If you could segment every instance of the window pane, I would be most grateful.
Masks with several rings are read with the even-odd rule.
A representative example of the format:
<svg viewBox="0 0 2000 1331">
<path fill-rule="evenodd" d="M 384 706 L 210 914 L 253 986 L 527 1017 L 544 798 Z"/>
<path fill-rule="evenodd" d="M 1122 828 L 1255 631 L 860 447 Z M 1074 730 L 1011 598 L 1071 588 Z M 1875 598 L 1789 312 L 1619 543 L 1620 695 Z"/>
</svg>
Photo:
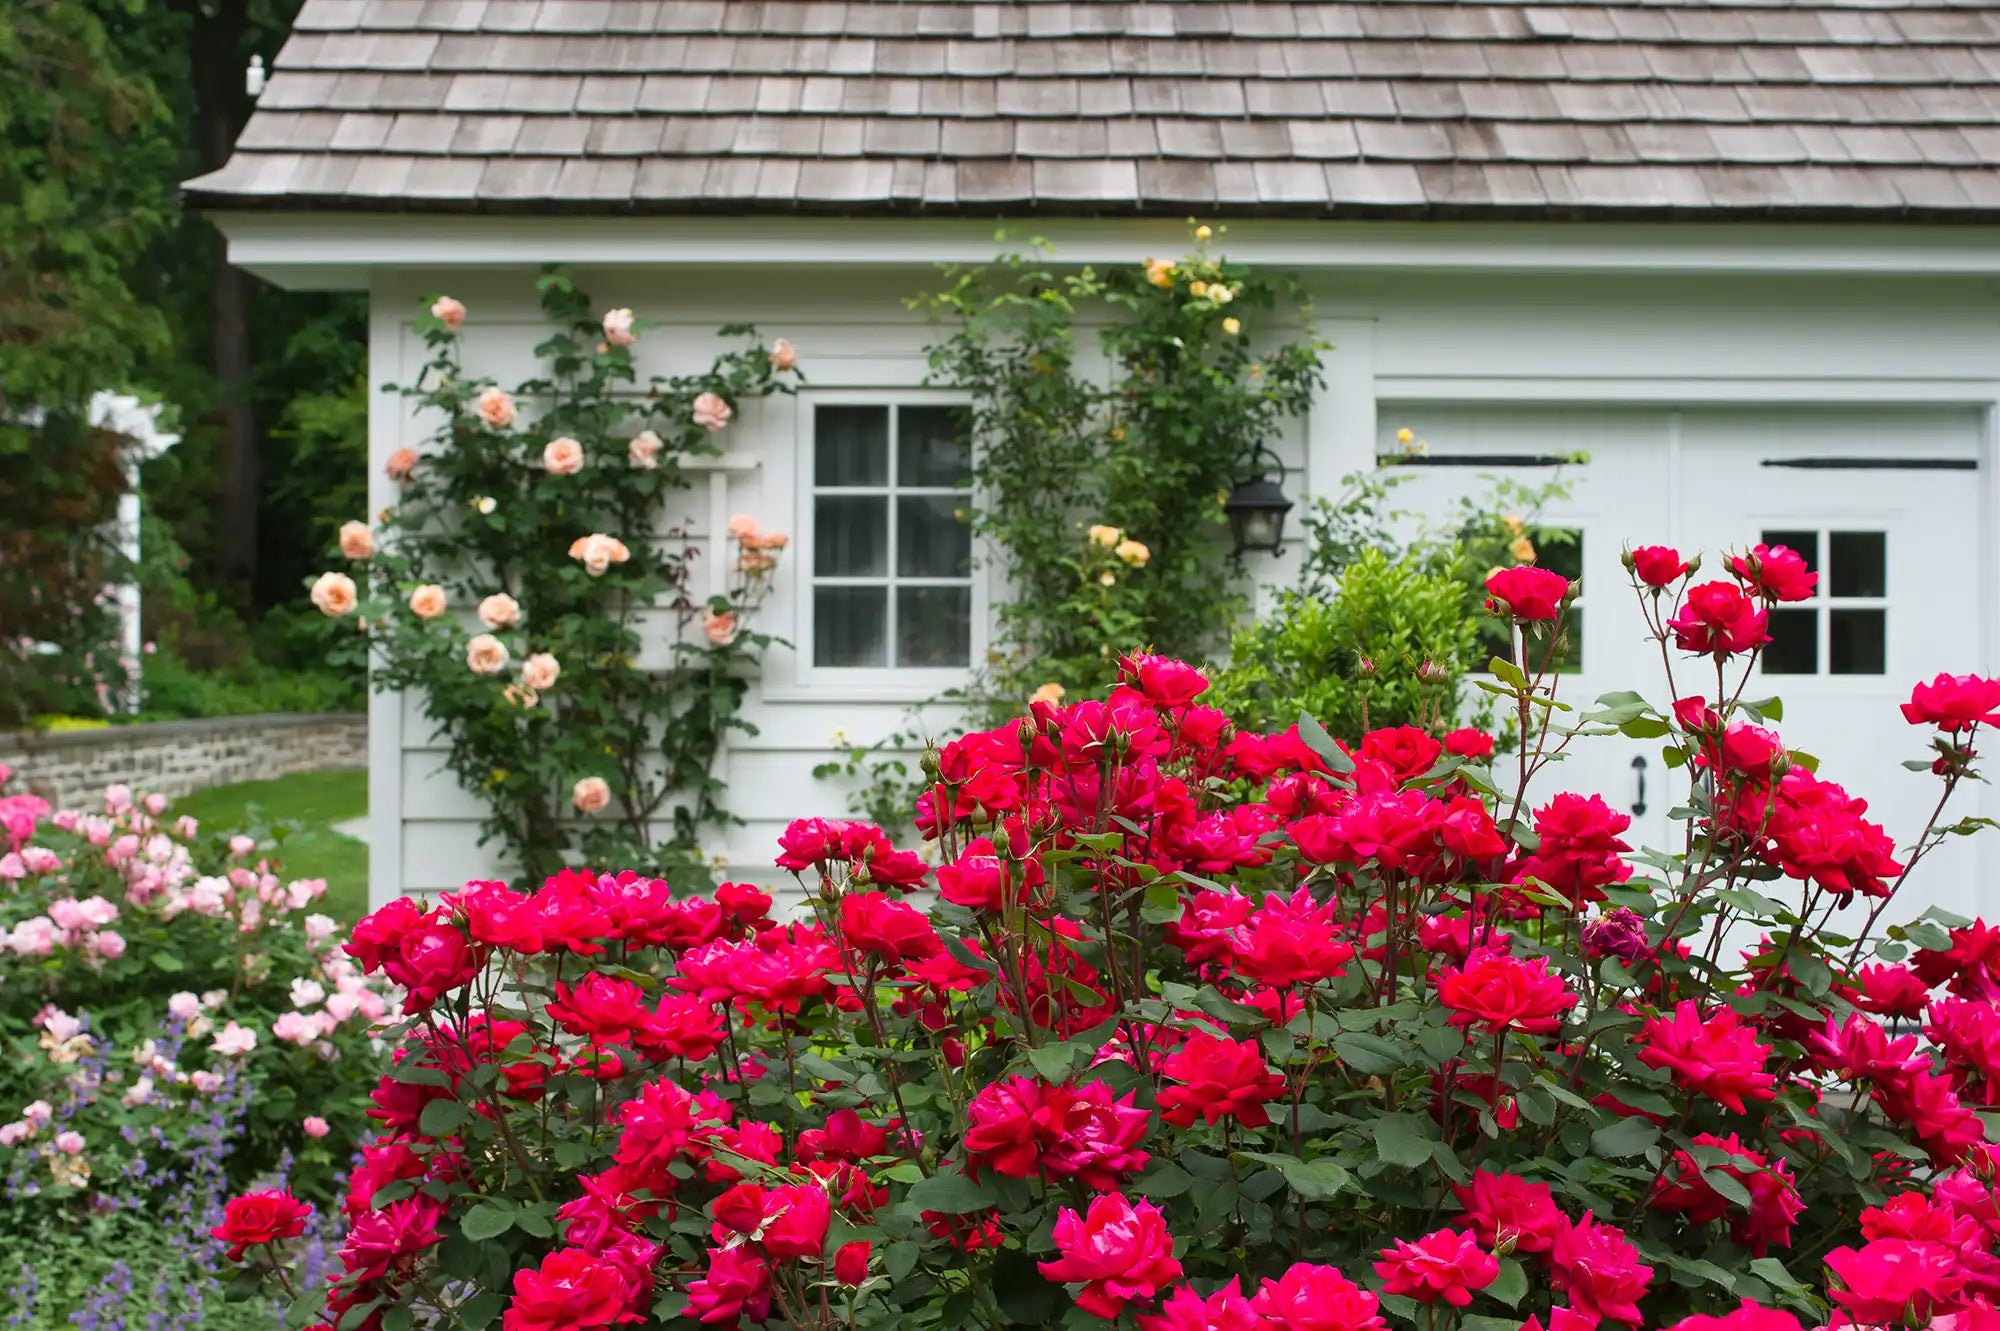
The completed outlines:
<svg viewBox="0 0 2000 1331">
<path fill-rule="evenodd" d="M 1575 582 L 1582 577 L 1583 532 L 1573 529 L 1539 528 L 1529 533 L 1536 550 L 1536 564 L 1543 569 L 1558 573 Z"/>
<path fill-rule="evenodd" d="M 1772 641 L 1762 650 L 1761 667 L 1765 674 L 1818 674 L 1817 611 L 1812 609 L 1773 609 L 1769 615 L 1769 631 Z M 1767 539 L 1766 544 L 1777 544 Z"/>
<path fill-rule="evenodd" d="M 880 406 L 825 405 L 815 409 L 815 484 L 820 487 L 887 485 L 888 473 L 888 408 Z"/>
<path fill-rule="evenodd" d="M 968 666 L 970 659 L 970 587 L 903 587 L 897 589 L 898 646 L 897 665 L 909 667 Z"/>
<path fill-rule="evenodd" d="M 970 460 L 968 412 L 959 406 L 907 406 L 899 408 L 898 439 L 898 485 L 918 487 L 960 487 L 969 480 Z"/>
<path fill-rule="evenodd" d="M 968 499 L 963 496 L 918 495 L 898 497 L 897 574 L 912 577 L 964 577 L 970 575 L 970 529 L 966 514 Z"/>
<path fill-rule="evenodd" d="M 1831 595 L 1837 597 L 1882 597 L 1886 595 L 1886 537 L 1880 532 L 1834 532 L 1829 534 Z"/>
<path fill-rule="evenodd" d="M 827 667 L 878 667 L 887 666 L 887 588 L 878 587 L 819 587 L 814 590 L 814 664 Z"/>
<path fill-rule="evenodd" d="M 885 576 L 888 571 L 887 497 L 877 496 L 821 496 L 815 502 L 815 572 L 820 576 Z"/>
<path fill-rule="evenodd" d="M 1809 530 L 1766 530 L 1761 535 L 1762 543 L 1769 546 L 1785 546 L 1802 555 L 1810 571 L 1818 572 L 1821 568 L 1818 531 Z"/>
<path fill-rule="evenodd" d="M 1527 626 L 1528 673 L 1532 674 L 1541 669 L 1546 659 L 1550 669 L 1571 673 L 1579 671 L 1583 665 L 1582 649 L 1583 613 L 1582 608 L 1573 605 L 1565 612 L 1561 621 L 1561 639 L 1550 656 L 1549 623 L 1541 622 Z"/>
<path fill-rule="evenodd" d="M 1831 673 L 1838 675 L 1880 675 L 1885 673 L 1886 649 L 1886 611 L 1878 609 L 1836 609 L 1831 612 L 1829 647 Z"/>
</svg>

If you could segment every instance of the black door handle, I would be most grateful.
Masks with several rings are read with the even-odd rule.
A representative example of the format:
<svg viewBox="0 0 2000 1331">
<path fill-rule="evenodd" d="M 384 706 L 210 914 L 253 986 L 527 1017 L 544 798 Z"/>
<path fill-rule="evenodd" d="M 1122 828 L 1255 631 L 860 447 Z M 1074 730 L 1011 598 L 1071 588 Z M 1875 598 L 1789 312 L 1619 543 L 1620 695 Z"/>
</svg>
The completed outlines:
<svg viewBox="0 0 2000 1331">
<path fill-rule="evenodd" d="M 1646 794 L 1646 773 L 1649 761 L 1643 756 L 1634 756 L 1630 765 L 1636 776 L 1636 799 L 1630 807 L 1634 815 L 1643 816 L 1647 811 Z"/>
</svg>

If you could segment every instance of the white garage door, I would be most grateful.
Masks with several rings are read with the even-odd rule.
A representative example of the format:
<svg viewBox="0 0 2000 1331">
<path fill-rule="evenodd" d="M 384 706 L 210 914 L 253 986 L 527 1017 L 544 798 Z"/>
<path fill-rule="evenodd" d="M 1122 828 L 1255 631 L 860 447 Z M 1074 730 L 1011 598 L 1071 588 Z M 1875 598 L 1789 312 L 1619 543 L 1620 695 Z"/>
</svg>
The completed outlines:
<svg viewBox="0 0 2000 1331">
<path fill-rule="evenodd" d="M 1702 578 L 1727 576 L 1720 553 L 1764 541 L 1798 548 L 1821 576 L 1816 600 L 1773 612 L 1773 640 L 1745 696 L 1782 696 L 1787 742 L 1821 758 L 1821 773 L 1864 798 L 1901 846 L 1915 838 L 1939 792 L 1935 777 L 1902 769 L 1902 759 L 1924 757 L 1929 732 L 1905 725 L 1897 709 L 1919 678 L 1989 669 L 1984 647 L 1991 584 L 1984 540 L 1979 416 L 1971 412 L 1919 409 L 1591 410 L 1383 403 L 1381 454 L 1396 454 L 1396 429 L 1407 426 L 1429 445 L 1396 492 L 1398 507 L 1443 517 L 1461 495 L 1487 492 L 1498 477 L 1538 486 L 1560 476 L 1572 493 L 1539 514 L 1541 526 L 1576 533 L 1582 582 L 1578 668 L 1564 684 L 1564 700 L 1584 704 L 1604 692 L 1634 688 L 1659 705 L 1666 699 L 1659 648 L 1647 638 L 1619 558 L 1626 545 L 1665 543 L 1705 555 Z M 1678 849 L 1685 828 L 1667 817 L 1677 784 L 1660 759 L 1660 745 L 1615 738 L 1586 740 L 1536 788 L 1592 791 L 1632 814 L 1639 843 Z M 1988 853 L 1982 839 L 1952 842 L 1913 876 L 1905 916 L 1930 903 L 1973 916 L 1991 895 L 1980 872 Z M 1680 691 L 1714 697 L 1716 680 L 1704 661 L 1670 652 Z M 1957 813 L 1983 812 L 1981 789 L 1961 789 Z M 1557 467 L 1556 460 L 1581 450 L 1589 463 Z"/>
</svg>

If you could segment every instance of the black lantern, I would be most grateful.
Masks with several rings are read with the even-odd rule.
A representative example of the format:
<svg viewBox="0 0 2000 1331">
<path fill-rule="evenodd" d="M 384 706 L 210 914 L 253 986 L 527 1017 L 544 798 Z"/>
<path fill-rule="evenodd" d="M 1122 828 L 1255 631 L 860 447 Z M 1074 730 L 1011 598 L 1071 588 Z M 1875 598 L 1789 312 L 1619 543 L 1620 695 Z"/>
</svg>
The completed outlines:
<svg viewBox="0 0 2000 1331">
<path fill-rule="evenodd" d="M 1235 483 L 1224 505 L 1233 536 L 1235 553 L 1239 556 L 1253 550 L 1280 553 L 1285 518 L 1294 505 L 1281 488 L 1286 471 L 1279 457 L 1260 444 L 1251 460 L 1255 475 Z M 1276 467 L 1277 480 L 1270 479 L 1269 468 Z M 1268 459 L 1271 467 L 1261 466 L 1261 459 Z"/>
</svg>

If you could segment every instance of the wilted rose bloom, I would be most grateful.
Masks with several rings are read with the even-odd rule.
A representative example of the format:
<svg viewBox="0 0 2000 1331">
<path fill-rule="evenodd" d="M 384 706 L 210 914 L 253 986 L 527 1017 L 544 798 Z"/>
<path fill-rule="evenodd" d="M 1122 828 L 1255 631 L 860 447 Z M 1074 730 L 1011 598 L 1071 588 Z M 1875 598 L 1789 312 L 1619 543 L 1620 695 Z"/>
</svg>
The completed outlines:
<svg viewBox="0 0 2000 1331">
<path fill-rule="evenodd" d="M 490 629 L 499 630 L 511 627 L 520 622 L 521 614 L 519 604 L 512 596 L 505 593 L 496 593 L 483 598 L 477 609 L 478 618 Z"/>
<path fill-rule="evenodd" d="M 611 792 L 607 782 L 602 777 L 590 776 L 578 780 L 573 788 L 572 801 L 575 807 L 585 815 L 592 815 L 608 807 L 611 800 Z"/>
<path fill-rule="evenodd" d="M 489 426 L 495 429 L 504 429 L 511 425 L 516 417 L 516 407 L 511 395 L 496 386 L 484 389 L 477 398 L 475 408 L 477 414 Z"/>
<path fill-rule="evenodd" d="M 1143 567 L 1150 561 L 1150 549 L 1144 544 L 1134 539 L 1126 539 L 1116 545 L 1113 552 L 1118 559 L 1132 567 Z"/>
<path fill-rule="evenodd" d="M 781 337 L 774 340 L 769 351 L 769 363 L 775 371 L 784 372 L 794 369 L 798 360 L 797 349 L 786 339 Z"/>
<path fill-rule="evenodd" d="M 560 674 L 560 663 L 552 653 L 534 653 L 523 663 L 521 679 L 525 686 L 538 692 L 545 691 L 554 686 Z"/>
<path fill-rule="evenodd" d="M 428 620 L 438 617 L 446 610 L 446 596 L 443 588 L 436 584 L 423 584 L 411 591 L 408 603 L 410 610 L 420 618 Z"/>
<path fill-rule="evenodd" d="M 316 1139 L 323 1138 L 330 1133 L 330 1125 L 324 1117 L 315 1115 L 305 1117 L 301 1124 L 302 1130 L 307 1137 Z"/>
<path fill-rule="evenodd" d="M 328 572 L 320 575 L 311 588 L 310 597 L 313 604 L 329 617 L 341 617 L 353 612 L 357 604 L 357 592 L 355 584 L 347 575 L 335 572 Z"/>
<path fill-rule="evenodd" d="M 358 521 L 348 521 L 339 528 L 338 541 L 340 552 L 346 558 L 357 560 L 369 558 L 375 551 L 375 542 L 372 532 L 366 523 Z"/>
<path fill-rule="evenodd" d="M 619 346 L 631 346 L 637 339 L 633 330 L 634 314 L 631 309 L 622 307 L 610 310 L 603 316 L 602 327 L 607 342 Z"/>
<path fill-rule="evenodd" d="M 710 644 L 717 646 L 726 646 L 734 640 L 738 627 L 737 617 L 733 611 L 718 612 L 712 611 L 706 612 L 704 620 L 704 633 Z"/>
<path fill-rule="evenodd" d="M 384 466 L 385 473 L 393 480 L 399 482 L 405 481 L 412 475 L 418 462 L 418 455 L 413 449 L 402 447 L 391 453 Z"/>
<path fill-rule="evenodd" d="M 651 470 L 657 468 L 659 455 L 663 448 L 663 442 L 655 432 L 646 430 L 633 437 L 628 444 L 628 463 L 635 469 Z"/>
<path fill-rule="evenodd" d="M 717 431 L 727 426 L 733 414 L 732 408 L 723 398 L 712 392 L 704 392 L 695 398 L 692 408 L 692 419 L 694 423 L 711 431 Z"/>
<path fill-rule="evenodd" d="M 536 690 L 524 684 L 511 682 L 502 689 L 502 698 L 509 706 L 524 710 L 538 706 L 539 696 Z"/>
<path fill-rule="evenodd" d="M 507 648 L 496 638 L 490 634 L 478 634 L 468 641 L 465 658 L 467 667 L 475 673 L 485 675 L 496 675 L 505 668 L 509 659 Z"/>
<path fill-rule="evenodd" d="M 430 313 L 449 329 L 456 330 L 463 324 L 467 309 L 463 303 L 449 296 L 439 296 L 430 306 Z"/>
<path fill-rule="evenodd" d="M 556 475 L 570 475 L 579 472 L 583 467 L 585 458 L 581 444 L 575 439 L 565 436 L 550 441 L 543 449 L 543 464 L 546 471 Z"/>
</svg>

